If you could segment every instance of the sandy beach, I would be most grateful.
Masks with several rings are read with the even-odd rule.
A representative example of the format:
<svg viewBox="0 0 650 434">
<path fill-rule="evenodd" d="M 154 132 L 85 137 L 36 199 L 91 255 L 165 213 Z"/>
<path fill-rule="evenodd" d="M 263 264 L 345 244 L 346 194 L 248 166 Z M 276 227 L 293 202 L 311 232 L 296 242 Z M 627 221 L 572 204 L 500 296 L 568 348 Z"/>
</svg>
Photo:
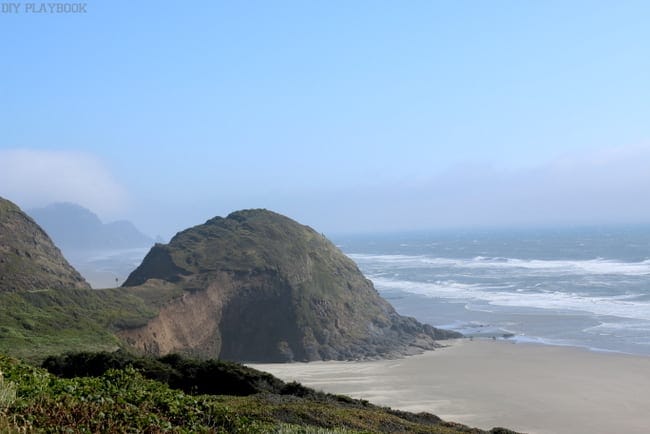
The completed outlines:
<svg viewBox="0 0 650 434">
<path fill-rule="evenodd" d="M 576 348 L 538 345 L 486 340 L 457 340 L 446 348 L 402 359 L 362 362 L 322 362 L 283 364 L 251 364 L 255 368 L 269 372 L 287 381 L 295 380 L 316 389 L 369 400 L 373 403 L 410 411 L 427 411 L 446 419 L 485 429 L 498 426 L 531 433 L 650 433 L 650 357 L 635 356 L 613 353 L 598 353 Z"/>
</svg>

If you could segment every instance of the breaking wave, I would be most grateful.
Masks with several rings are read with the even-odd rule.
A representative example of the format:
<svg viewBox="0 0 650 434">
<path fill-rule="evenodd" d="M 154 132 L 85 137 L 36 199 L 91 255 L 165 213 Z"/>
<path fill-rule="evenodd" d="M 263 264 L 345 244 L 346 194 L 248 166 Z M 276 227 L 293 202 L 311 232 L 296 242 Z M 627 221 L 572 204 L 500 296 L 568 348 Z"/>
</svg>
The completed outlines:
<svg viewBox="0 0 650 434">
<path fill-rule="evenodd" d="M 577 275 L 582 274 L 603 275 L 650 276 L 650 260 L 635 262 L 625 262 L 600 258 L 585 260 L 548 260 L 534 259 L 528 260 L 522 259 L 478 256 L 466 259 L 462 258 L 444 258 L 423 256 L 401 255 L 375 255 L 354 253 L 347 255 L 359 263 L 389 264 L 397 268 L 406 268 L 427 266 L 436 267 L 451 267 L 469 269 L 483 269 L 536 271 L 547 273 Z"/>
</svg>

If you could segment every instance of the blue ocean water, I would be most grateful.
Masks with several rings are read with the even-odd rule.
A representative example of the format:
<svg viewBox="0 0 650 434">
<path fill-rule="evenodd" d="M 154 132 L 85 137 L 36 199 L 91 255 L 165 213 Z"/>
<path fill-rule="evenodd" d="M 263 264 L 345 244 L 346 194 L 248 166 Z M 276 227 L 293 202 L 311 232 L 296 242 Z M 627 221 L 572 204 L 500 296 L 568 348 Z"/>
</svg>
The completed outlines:
<svg viewBox="0 0 650 434">
<path fill-rule="evenodd" d="M 380 294 L 389 300 L 399 312 L 436 326 L 456 330 L 470 336 L 494 337 L 559 345 L 581 346 L 600 351 L 611 351 L 650 355 L 650 226 L 530 229 L 425 232 L 384 235 L 362 235 L 333 237 L 336 243 L 374 283 Z"/>
</svg>

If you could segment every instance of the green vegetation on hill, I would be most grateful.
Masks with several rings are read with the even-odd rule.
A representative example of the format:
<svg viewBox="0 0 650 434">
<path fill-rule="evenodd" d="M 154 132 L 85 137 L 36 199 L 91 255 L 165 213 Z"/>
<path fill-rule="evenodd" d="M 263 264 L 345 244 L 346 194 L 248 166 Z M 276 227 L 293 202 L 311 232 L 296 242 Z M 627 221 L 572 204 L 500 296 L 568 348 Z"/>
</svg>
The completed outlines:
<svg viewBox="0 0 650 434">
<path fill-rule="evenodd" d="M 265 210 L 246 210 L 233 213 L 226 218 L 217 217 L 177 234 L 168 245 L 156 245 L 125 283 L 125 288 L 93 291 L 67 262 L 42 229 L 13 203 L 0 198 L 0 351 L 31 360 L 70 350 L 111 350 L 122 347 L 154 355 L 178 352 L 204 358 L 218 358 L 241 361 L 280 361 L 396 357 L 437 347 L 436 340 L 460 336 L 401 316 L 381 297 L 352 261 L 321 234 L 284 216 Z"/>
<path fill-rule="evenodd" d="M 82 350 L 90 351 L 113 350 L 124 345 L 113 332 L 125 327 L 133 327 L 144 324 L 156 315 L 156 311 L 146 306 L 142 299 L 121 288 L 97 291 L 82 289 L 39 290 L 16 292 L 0 292 L 0 352 L 31 361 L 39 361 L 49 355 Z"/>
<path fill-rule="evenodd" d="M 54 245 L 49 237 L 38 225 L 17 206 L 11 202 L 0 197 L 0 292 L 9 291 L 19 291 L 49 288 L 53 289 L 70 288 L 91 288 L 88 284 L 74 268 L 65 259 L 58 248 Z"/>
<path fill-rule="evenodd" d="M 366 402 L 317 392 L 299 385 L 285 383 L 266 374 L 234 364 L 190 361 L 177 358 L 167 359 L 172 364 L 135 358 L 132 363 L 120 369 L 108 369 L 93 377 L 62 378 L 7 357 L 0 356 L 0 432 L 38 431 L 79 433 L 88 432 L 161 432 L 324 433 L 394 432 L 439 433 L 483 432 L 457 424 L 444 422 L 429 413 L 414 414 L 378 407 Z M 235 379 L 245 387 L 254 386 L 238 396 L 224 395 L 194 394 L 171 388 L 166 383 L 145 378 L 160 367 L 159 362 L 175 372 L 174 366 L 194 366 L 207 376 L 215 378 L 214 383 Z M 50 361 L 60 367 L 75 369 L 66 363 L 95 362 L 100 359 L 109 360 L 106 354 L 95 357 L 89 353 Z M 505 430 L 496 429 L 491 432 L 510 432 Z M 122 363 L 127 358 L 118 356 Z M 189 370 L 182 375 L 192 374 Z"/>
<path fill-rule="evenodd" d="M 435 340 L 461 336 L 457 333 L 440 330 L 399 315 L 378 293 L 353 262 L 321 234 L 282 215 L 266 210 L 255 209 L 235 212 L 224 218 L 218 217 L 179 233 L 166 245 L 156 244 L 123 286 L 137 288 L 154 280 L 176 286 L 187 294 L 148 326 L 124 334 L 135 347 L 155 355 L 173 352 L 181 352 L 205 358 L 219 358 L 241 361 L 276 361 L 350 359 L 377 357 L 395 357 L 437 347 Z"/>
<path fill-rule="evenodd" d="M 199 360 L 186 358 L 173 354 L 157 358 L 136 356 L 124 351 L 114 352 L 80 352 L 48 357 L 41 365 L 51 373 L 61 377 L 70 378 L 84 376 L 100 376 L 110 369 L 124 369 L 130 366 L 134 368 L 146 378 L 166 383 L 172 388 L 182 390 L 187 393 L 200 394 L 245 396 L 257 393 L 287 394 L 287 385 L 272 375 L 237 363 L 217 360 Z M 292 388 L 292 393 L 297 389 Z"/>
</svg>

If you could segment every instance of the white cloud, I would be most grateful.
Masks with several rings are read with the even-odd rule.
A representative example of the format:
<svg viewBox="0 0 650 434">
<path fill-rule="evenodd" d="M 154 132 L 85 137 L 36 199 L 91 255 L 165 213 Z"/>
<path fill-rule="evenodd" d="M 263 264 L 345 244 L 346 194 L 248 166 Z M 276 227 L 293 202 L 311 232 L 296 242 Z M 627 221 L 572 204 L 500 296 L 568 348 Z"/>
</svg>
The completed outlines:
<svg viewBox="0 0 650 434">
<path fill-rule="evenodd" d="M 110 172 L 99 159 L 89 154 L 76 152 L 23 149 L 0 150 L 0 195 L 16 203 L 24 209 L 43 206 L 53 202 L 71 202 L 79 204 L 103 216 L 110 216 L 123 210 L 126 205 L 126 191 L 115 179 Z"/>
</svg>

